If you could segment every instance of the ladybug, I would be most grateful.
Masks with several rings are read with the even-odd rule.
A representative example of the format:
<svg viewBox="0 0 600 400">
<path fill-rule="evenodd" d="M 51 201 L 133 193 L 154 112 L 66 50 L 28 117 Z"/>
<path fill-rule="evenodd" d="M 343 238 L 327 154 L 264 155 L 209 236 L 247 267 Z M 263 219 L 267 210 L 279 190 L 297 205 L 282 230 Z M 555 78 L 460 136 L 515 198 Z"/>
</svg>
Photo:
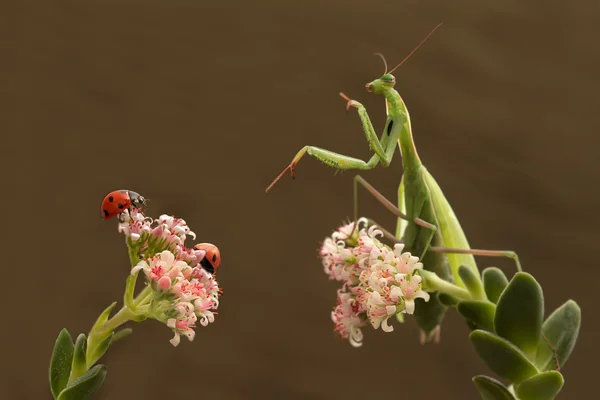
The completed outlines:
<svg viewBox="0 0 600 400">
<path fill-rule="evenodd" d="M 101 208 L 102 218 L 107 219 L 111 218 L 131 208 L 139 208 L 145 204 L 145 198 L 138 193 L 128 190 L 118 190 L 107 194 L 102 203 Z"/>
<path fill-rule="evenodd" d="M 202 243 L 194 246 L 195 250 L 204 250 L 206 253 L 204 258 L 200 262 L 201 267 L 211 274 L 215 274 L 219 267 L 221 262 L 220 252 L 218 248 L 214 245 L 209 243 Z"/>
</svg>

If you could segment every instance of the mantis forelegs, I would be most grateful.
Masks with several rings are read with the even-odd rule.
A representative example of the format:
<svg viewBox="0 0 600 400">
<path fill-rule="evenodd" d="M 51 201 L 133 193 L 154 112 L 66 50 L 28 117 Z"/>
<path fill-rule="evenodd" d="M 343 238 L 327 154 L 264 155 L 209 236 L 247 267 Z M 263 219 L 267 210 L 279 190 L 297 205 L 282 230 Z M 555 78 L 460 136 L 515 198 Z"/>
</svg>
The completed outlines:
<svg viewBox="0 0 600 400">
<path fill-rule="evenodd" d="M 338 169 L 347 170 L 369 170 L 374 168 L 380 163 L 386 167 L 390 165 L 396 145 L 396 138 L 390 137 L 387 127 L 382 135 L 381 140 L 378 139 L 365 107 L 360 103 L 350 99 L 346 95 L 340 94 L 347 102 L 347 110 L 351 107 L 357 108 L 359 117 L 360 117 L 367 142 L 375 154 L 367 161 L 343 155 L 324 149 L 312 146 L 305 146 L 298 152 L 291 162 L 268 187 L 266 190 L 267 193 L 279 179 L 289 170 L 293 179 L 295 178 L 294 169 L 302 157 L 307 153 L 325 164 Z M 388 120 L 388 128 L 391 124 Z"/>
</svg>

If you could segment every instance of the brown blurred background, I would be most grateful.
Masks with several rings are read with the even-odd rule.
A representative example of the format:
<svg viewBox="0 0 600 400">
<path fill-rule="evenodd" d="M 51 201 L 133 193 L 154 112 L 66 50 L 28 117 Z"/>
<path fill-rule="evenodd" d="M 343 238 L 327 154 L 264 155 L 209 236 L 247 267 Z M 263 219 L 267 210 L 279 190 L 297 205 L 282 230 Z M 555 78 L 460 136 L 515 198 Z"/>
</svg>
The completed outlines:
<svg viewBox="0 0 600 400">
<path fill-rule="evenodd" d="M 134 326 L 134 335 L 110 349 L 103 361 L 108 367 L 107 380 L 97 399 L 211 398 L 216 399 L 319 399 L 427 397 L 478 399 L 471 376 L 490 373 L 472 351 L 464 322 L 451 312 L 445 320 L 440 345 L 419 346 L 416 325 L 410 321 L 390 334 L 367 331 L 364 346 L 357 350 L 334 336 L 329 315 L 338 285 L 328 280 L 315 256 L 319 242 L 352 211 L 352 172 L 339 173 L 307 157 L 299 165 L 295 182 L 287 177 L 265 196 L 264 189 L 304 144 L 315 145 L 365 159 L 371 156 L 355 112 L 346 113 L 339 90 L 365 104 L 379 132 L 385 118 L 382 98 L 364 92 L 364 84 L 382 74 L 382 63 L 371 54 L 379 50 L 395 65 L 441 20 L 445 24 L 397 73 L 397 87 L 411 110 L 415 139 L 422 159 L 443 187 L 474 247 L 517 250 L 525 268 L 543 285 L 548 313 L 571 297 L 580 303 L 584 317 L 580 340 L 563 373 L 567 381 L 560 399 L 590 398 L 598 355 L 598 252 L 598 105 L 600 56 L 597 49 L 599 9 L 598 2 L 448 1 L 235 1 L 113 1 L 12 3 L 0 11 L 0 98 L 4 271 L 1 297 L 4 311 L 0 371 L 0 399 L 50 399 L 46 370 L 56 335 L 65 326 L 74 334 L 88 331 L 96 316 L 112 301 L 121 299 L 128 266 L 126 250 L 115 220 L 103 221 L 99 215 L 100 202 L 108 191 L 127 187 L 151 198 L 149 214 L 169 213 L 184 217 L 201 240 L 218 244 L 224 257 L 219 280 L 224 292 L 216 323 L 198 330 L 195 341 L 172 348 L 170 329 L 152 321 Z M 393 200 L 402 169 L 398 154 L 391 167 L 361 174 Z M 393 218 L 363 193 L 360 212 L 393 226 Z M 507 260 L 479 259 L 481 266 L 496 265 L 511 273 L 515 267 Z"/>
</svg>

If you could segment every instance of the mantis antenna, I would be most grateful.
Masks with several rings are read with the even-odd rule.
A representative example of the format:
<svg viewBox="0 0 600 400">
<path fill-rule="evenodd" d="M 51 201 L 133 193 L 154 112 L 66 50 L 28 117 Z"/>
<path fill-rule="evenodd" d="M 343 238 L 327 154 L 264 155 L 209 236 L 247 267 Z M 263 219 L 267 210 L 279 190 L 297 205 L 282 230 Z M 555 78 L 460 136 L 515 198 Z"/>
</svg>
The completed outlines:
<svg viewBox="0 0 600 400">
<path fill-rule="evenodd" d="M 387 73 L 391 73 L 390 74 L 403 64 L 404 62 L 408 60 L 417 49 L 442 25 L 442 23 L 440 23 L 418 44 L 400 63 Z M 386 68 L 387 70 L 387 66 L 386 64 Z"/>
<path fill-rule="evenodd" d="M 387 72 L 388 68 L 386 60 L 382 53 L 376 53 L 372 54 L 375 56 L 379 56 L 382 60 L 384 64 L 385 70 L 383 74 L 384 76 Z"/>
</svg>

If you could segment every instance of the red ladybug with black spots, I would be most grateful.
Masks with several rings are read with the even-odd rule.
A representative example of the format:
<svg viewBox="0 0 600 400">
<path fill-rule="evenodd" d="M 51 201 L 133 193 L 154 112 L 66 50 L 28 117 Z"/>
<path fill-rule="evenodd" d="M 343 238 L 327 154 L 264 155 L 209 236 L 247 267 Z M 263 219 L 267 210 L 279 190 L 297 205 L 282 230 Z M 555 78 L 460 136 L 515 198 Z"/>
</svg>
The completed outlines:
<svg viewBox="0 0 600 400">
<path fill-rule="evenodd" d="M 195 249 L 200 250 L 204 250 L 206 253 L 204 258 L 200 262 L 201 267 L 211 274 L 214 275 L 219 267 L 221 262 L 221 258 L 219 249 L 215 245 L 208 243 L 202 243 L 194 246 Z"/>
<path fill-rule="evenodd" d="M 109 219 L 125 211 L 134 208 L 138 209 L 143 206 L 144 206 L 146 201 L 144 197 L 137 193 L 129 190 L 116 190 L 106 195 L 101 206 L 102 219 Z"/>
</svg>

